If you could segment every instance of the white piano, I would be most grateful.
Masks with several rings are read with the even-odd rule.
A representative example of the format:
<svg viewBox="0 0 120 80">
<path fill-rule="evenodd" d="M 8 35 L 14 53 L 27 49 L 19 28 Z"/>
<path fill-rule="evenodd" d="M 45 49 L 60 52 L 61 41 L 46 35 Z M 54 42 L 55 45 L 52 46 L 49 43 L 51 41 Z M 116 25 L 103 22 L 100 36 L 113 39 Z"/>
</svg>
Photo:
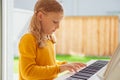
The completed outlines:
<svg viewBox="0 0 120 80">
<path fill-rule="evenodd" d="M 112 57 L 110 61 L 100 60 L 96 60 L 98 61 L 93 60 L 87 63 L 87 67 L 82 69 L 82 70 L 79 71 L 75 73 L 71 73 L 67 71 L 65 72 L 63 72 L 65 73 L 54 80 L 120 80 L 120 44 L 119 44 L 115 51 L 113 56 Z"/>
</svg>

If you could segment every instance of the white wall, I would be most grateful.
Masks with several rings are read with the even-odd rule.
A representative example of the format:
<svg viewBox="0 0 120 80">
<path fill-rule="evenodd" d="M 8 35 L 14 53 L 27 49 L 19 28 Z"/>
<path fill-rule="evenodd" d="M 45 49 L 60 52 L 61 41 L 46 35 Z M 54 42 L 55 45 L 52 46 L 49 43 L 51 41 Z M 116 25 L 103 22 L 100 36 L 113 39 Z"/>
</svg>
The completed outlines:
<svg viewBox="0 0 120 80">
<path fill-rule="evenodd" d="M 29 10 L 31 10 L 32 11 L 34 7 L 34 3 L 35 4 L 37 0 L 14 0 L 14 8 L 24 9 Z"/>
<path fill-rule="evenodd" d="M 68 16 L 72 16 L 70 15 L 77 16 L 94 16 L 99 15 L 97 16 L 102 15 L 115 15 L 119 13 L 120 13 L 120 7 L 119 3 L 120 5 L 120 0 L 62 0 L 64 9 L 65 9 L 65 15 Z"/>
<path fill-rule="evenodd" d="M 13 46 L 14 52 L 14 56 L 17 56 L 18 54 L 18 44 L 19 40 L 23 33 L 27 31 L 29 24 L 30 19 L 33 13 L 34 12 L 26 10 L 20 9 L 15 9 L 14 7 L 13 16 L 13 28 L 12 26 L 11 31 L 13 31 Z"/>
</svg>

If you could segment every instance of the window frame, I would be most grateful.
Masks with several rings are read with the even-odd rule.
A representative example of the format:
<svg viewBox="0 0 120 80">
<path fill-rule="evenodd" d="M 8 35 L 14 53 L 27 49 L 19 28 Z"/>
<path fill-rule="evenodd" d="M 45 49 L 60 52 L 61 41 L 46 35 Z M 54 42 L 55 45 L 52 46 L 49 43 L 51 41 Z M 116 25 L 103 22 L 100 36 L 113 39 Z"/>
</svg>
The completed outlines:
<svg viewBox="0 0 120 80">
<path fill-rule="evenodd" d="M 2 57 L 2 71 L 1 69 L 2 75 L 2 80 L 13 80 L 13 54 L 11 48 L 10 50 L 11 44 L 11 39 L 10 41 L 11 35 L 10 37 L 12 30 L 10 33 L 10 28 L 13 24 L 12 23 L 13 20 L 12 19 L 11 21 L 12 17 L 13 12 L 12 14 L 13 10 L 12 12 L 13 8 L 13 0 L 2 0 L 2 4 L 1 2 L 2 6 L 2 55 L 1 53 Z"/>
<path fill-rule="evenodd" d="M 2 64 L 2 0 L 0 0 L 0 64 Z M 0 65 L 0 80 L 2 80 L 2 65 Z"/>
</svg>

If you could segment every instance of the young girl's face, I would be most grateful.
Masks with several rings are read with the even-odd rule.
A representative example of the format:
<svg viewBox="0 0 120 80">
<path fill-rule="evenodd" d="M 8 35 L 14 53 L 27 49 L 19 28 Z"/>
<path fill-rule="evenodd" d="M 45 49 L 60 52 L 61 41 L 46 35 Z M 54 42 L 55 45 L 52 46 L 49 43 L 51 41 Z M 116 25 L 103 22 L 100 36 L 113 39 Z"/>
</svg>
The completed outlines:
<svg viewBox="0 0 120 80">
<path fill-rule="evenodd" d="M 41 27 L 44 34 L 51 34 L 56 31 L 57 28 L 58 30 L 60 22 L 61 21 L 63 17 L 63 13 L 57 13 L 53 12 L 45 13 L 40 12 L 39 15 L 40 20 L 41 24 Z"/>
</svg>

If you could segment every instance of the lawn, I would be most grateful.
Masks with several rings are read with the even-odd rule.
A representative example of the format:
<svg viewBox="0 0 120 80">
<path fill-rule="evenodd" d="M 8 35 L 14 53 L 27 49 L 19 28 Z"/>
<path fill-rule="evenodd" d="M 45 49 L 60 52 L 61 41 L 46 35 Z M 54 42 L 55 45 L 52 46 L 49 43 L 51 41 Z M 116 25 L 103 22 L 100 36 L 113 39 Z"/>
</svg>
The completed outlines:
<svg viewBox="0 0 120 80">
<path fill-rule="evenodd" d="M 61 55 L 57 54 L 56 57 L 57 60 L 61 61 L 74 62 L 81 62 L 86 63 L 91 60 L 108 60 L 110 58 L 106 57 L 101 57 L 89 56 L 85 56 L 71 55 Z M 18 57 L 15 57 L 14 60 L 14 73 L 18 73 Z"/>
</svg>

